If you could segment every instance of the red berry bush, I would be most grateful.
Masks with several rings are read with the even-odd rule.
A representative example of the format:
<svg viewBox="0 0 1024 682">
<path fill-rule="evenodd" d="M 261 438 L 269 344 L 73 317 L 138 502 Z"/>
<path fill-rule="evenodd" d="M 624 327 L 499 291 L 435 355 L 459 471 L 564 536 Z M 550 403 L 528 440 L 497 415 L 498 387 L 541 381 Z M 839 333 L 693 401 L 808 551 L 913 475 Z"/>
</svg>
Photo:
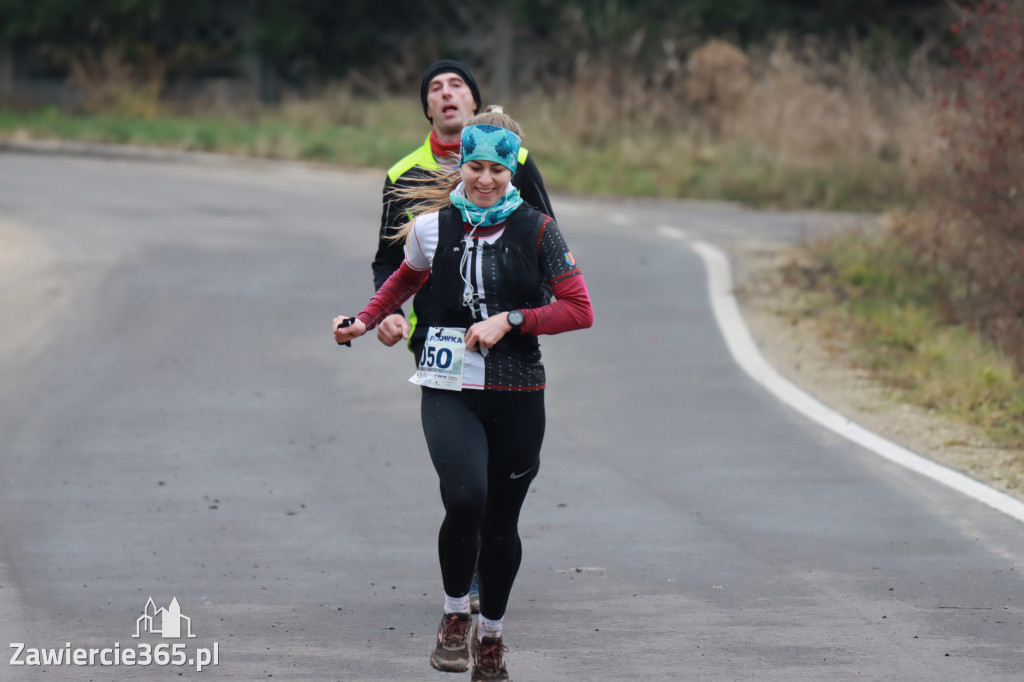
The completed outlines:
<svg viewBox="0 0 1024 682">
<path fill-rule="evenodd" d="M 947 267 L 951 321 L 970 324 L 1016 360 L 1019 368 L 1024 368 L 1024 0 L 984 0 L 960 8 L 960 19 L 951 26 L 955 43 L 948 75 L 949 88 L 941 99 L 942 141 L 938 171 L 929 181 L 929 190 L 923 195 L 937 221 L 919 245 L 922 251 Z"/>
</svg>

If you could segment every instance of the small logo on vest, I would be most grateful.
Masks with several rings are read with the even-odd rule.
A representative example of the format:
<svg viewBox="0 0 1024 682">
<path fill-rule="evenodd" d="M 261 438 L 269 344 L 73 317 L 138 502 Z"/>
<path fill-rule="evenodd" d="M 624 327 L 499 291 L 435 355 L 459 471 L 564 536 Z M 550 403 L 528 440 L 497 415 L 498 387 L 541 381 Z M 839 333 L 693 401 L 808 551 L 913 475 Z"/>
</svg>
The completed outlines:
<svg viewBox="0 0 1024 682">
<path fill-rule="evenodd" d="M 572 255 L 571 252 L 568 251 L 564 253 L 564 259 L 567 264 L 571 267 L 575 267 L 576 264 Z"/>
</svg>

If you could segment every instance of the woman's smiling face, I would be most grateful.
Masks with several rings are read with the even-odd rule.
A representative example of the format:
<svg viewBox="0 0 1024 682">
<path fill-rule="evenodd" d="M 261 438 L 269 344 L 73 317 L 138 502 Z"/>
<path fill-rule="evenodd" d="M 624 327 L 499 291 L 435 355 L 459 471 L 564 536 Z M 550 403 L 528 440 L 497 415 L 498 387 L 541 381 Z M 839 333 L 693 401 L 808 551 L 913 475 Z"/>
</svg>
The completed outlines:
<svg viewBox="0 0 1024 682">
<path fill-rule="evenodd" d="M 486 208 L 494 206 L 504 195 L 512 176 L 511 170 L 502 164 L 493 161 L 481 160 L 471 160 L 461 165 L 461 171 L 466 197 L 470 202 L 479 207 Z"/>
</svg>

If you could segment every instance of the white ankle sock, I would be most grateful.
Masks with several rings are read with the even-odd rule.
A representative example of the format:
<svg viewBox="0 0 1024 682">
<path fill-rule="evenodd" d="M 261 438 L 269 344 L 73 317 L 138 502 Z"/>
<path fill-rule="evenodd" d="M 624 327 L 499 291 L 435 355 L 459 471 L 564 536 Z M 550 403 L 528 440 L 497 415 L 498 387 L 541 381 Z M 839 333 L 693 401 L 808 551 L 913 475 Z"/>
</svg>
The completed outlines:
<svg viewBox="0 0 1024 682">
<path fill-rule="evenodd" d="M 462 613 L 471 614 L 470 600 L 468 592 L 465 596 L 459 597 L 452 597 L 446 593 L 444 600 L 444 613 Z"/>
<path fill-rule="evenodd" d="M 477 633 L 478 641 L 482 641 L 484 637 L 501 637 L 503 621 L 503 617 L 496 620 L 491 620 L 480 615 L 477 625 Z"/>
</svg>

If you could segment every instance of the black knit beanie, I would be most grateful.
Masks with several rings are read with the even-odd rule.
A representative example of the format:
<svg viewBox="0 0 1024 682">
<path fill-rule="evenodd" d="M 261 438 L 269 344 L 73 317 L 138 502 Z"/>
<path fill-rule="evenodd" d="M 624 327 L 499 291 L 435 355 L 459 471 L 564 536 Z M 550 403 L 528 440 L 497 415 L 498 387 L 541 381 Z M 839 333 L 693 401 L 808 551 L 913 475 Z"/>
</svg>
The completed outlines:
<svg viewBox="0 0 1024 682">
<path fill-rule="evenodd" d="M 429 119 L 427 98 L 429 84 L 436 76 L 446 73 L 454 73 L 460 76 L 470 89 L 479 114 L 482 104 L 480 92 L 472 72 L 465 65 L 458 61 L 449 59 L 444 59 L 435 62 L 425 71 L 421 84 L 421 99 L 424 113 Z"/>
</svg>

